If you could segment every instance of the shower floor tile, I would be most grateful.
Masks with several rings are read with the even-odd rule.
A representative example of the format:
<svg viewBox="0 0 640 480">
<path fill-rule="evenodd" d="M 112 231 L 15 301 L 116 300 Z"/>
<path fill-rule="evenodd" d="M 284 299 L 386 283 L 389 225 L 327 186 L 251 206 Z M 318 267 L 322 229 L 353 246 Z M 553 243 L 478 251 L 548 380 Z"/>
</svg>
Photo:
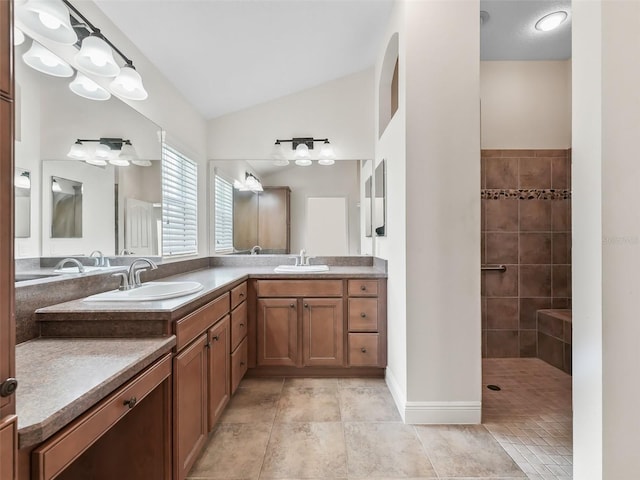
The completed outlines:
<svg viewBox="0 0 640 480">
<path fill-rule="evenodd" d="M 483 424 L 531 480 L 545 479 L 560 480 L 572 479 L 572 397 L 571 376 L 539 359 L 533 358 L 505 358 L 497 359 L 483 359 Z M 485 387 L 491 384 L 499 386 L 501 390 L 496 392 Z"/>
</svg>

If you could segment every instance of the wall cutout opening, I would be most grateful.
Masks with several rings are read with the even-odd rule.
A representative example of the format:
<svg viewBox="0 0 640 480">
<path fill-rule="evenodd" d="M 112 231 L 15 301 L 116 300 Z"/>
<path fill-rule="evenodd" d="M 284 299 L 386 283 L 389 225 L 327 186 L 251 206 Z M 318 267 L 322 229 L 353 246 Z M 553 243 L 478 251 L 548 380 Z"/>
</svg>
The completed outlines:
<svg viewBox="0 0 640 480">
<path fill-rule="evenodd" d="M 397 32 L 392 35 L 387 46 L 380 74 L 379 89 L 379 138 L 381 137 L 390 121 L 398 109 L 398 89 L 399 85 L 398 76 L 399 47 L 398 38 L 398 34 Z"/>
</svg>

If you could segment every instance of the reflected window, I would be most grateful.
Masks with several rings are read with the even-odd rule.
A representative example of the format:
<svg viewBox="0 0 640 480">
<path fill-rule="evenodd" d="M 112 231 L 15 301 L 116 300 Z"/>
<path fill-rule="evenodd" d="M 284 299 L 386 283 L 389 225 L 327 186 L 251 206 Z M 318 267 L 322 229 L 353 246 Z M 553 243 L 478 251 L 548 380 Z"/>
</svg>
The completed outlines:
<svg viewBox="0 0 640 480">
<path fill-rule="evenodd" d="M 229 253 L 233 251 L 233 188 L 232 184 L 216 174 L 215 179 L 215 193 L 214 198 L 215 220 L 215 253 Z"/>
<path fill-rule="evenodd" d="M 162 189 L 163 197 L 162 208 L 163 228 L 162 233 L 163 243 L 162 248 L 163 256 L 171 256 L 197 253 L 197 164 L 168 145 L 163 144 L 162 169 Z"/>
</svg>

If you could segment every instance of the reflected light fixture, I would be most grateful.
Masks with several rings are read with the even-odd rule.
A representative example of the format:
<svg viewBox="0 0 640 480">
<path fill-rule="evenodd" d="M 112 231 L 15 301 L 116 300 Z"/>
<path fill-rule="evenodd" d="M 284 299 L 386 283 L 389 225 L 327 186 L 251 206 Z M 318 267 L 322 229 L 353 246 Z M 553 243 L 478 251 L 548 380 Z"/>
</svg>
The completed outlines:
<svg viewBox="0 0 640 480">
<path fill-rule="evenodd" d="M 104 137 L 97 139 L 78 139 L 71 147 L 67 156 L 74 159 L 83 160 L 90 164 L 95 165 L 104 166 L 108 163 L 117 166 L 127 167 L 132 163 L 139 166 L 150 166 L 153 164 L 148 160 L 140 160 L 130 140 L 119 138 Z M 96 143 L 94 150 L 90 152 L 85 143 Z"/>
<path fill-rule="evenodd" d="M 567 19 L 568 15 L 566 11 L 557 11 L 544 16 L 536 22 L 535 27 L 537 30 L 546 32 L 554 29 L 558 27 Z"/>
<path fill-rule="evenodd" d="M 260 181 L 256 176 L 249 172 L 245 172 L 245 178 L 244 182 L 240 181 L 236 179 L 234 182 L 234 188 L 241 191 L 263 192 L 263 187 Z"/>
<path fill-rule="evenodd" d="M 18 28 L 14 26 L 14 46 L 18 46 L 25 42 L 25 36 L 23 32 Z"/>
<path fill-rule="evenodd" d="M 25 2 L 16 3 L 16 15 L 23 24 L 27 27 L 43 37 L 61 44 L 72 45 L 76 43 L 78 39 L 77 35 L 71 25 L 69 12 L 62 0 L 29 0 Z"/>
<path fill-rule="evenodd" d="M 26 171 L 24 171 L 19 174 L 16 172 L 14 179 L 14 185 L 16 188 L 29 189 L 31 188 L 30 173 Z"/>
<path fill-rule="evenodd" d="M 90 78 L 78 71 L 74 80 L 69 84 L 69 88 L 76 94 L 82 97 L 93 100 L 104 101 L 108 100 L 112 95 L 105 89 L 100 86 Z"/>
<path fill-rule="evenodd" d="M 58 77 L 70 77 L 73 75 L 73 71 L 72 67 L 59 57 L 34 40 L 31 46 L 27 52 L 23 54 L 22 58 L 26 64 L 39 72 Z"/>
<path fill-rule="evenodd" d="M 292 143 L 292 148 L 294 152 L 293 158 L 297 166 L 311 166 L 313 162 L 310 151 L 314 149 L 314 142 L 324 142 L 319 151 L 318 160 L 319 165 L 329 166 L 334 164 L 336 156 L 332 146 L 327 138 L 320 139 L 316 139 L 312 137 L 296 137 L 291 139 L 277 139 L 274 146 L 272 157 L 276 166 L 287 166 L 289 162 L 284 149 L 282 143 L 288 142 Z"/>
<path fill-rule="evenodd" d="M 99 30 L 96 30 L 87 37 L 83 39 L 80 50 L 75 56 L 75 60 L 78 66 L 83 70 L 94 75 L 108 77 L 117 76 L 120 72 L 120 68 L 114 60 L 112 50 L 104 39 Z"/>
</svg>

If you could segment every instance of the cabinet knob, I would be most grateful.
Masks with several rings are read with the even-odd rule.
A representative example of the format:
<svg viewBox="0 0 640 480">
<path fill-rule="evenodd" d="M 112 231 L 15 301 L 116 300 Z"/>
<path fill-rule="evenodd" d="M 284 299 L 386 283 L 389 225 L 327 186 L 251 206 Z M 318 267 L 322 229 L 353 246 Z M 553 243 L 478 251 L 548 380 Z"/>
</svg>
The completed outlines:
<svg viewBox="0 0 640 480">
<path fill-rule="evenodd" d="M 244 366 L 245 364 L 245 362 L 240 362 L 240 366 Z"/>
<path fill-rule="evenodd" d="M 126 400 L 124 400 L 123 405 L 125 405 L 129 407 L 129 409 L 131 409 L 135 406 L 137 402 L 137 398 L 135 397 L 131 397 L 130 399 Z"/>
<path fill-rule="evenodd" d="M 244 327 L 244 323 L 240 323 L 239 325 L 240 327 Z"/>
<path fill-rule="evenodd" d="M 213 338 L 213 340 L 218 341 L 219 341 L 219 335 L 215 335 Z"/>
<path fill-rule="evenodd" d="M 366 285 L 361 285 L 360 290 L 362 291 L 366 291 Z"/>
<path fill-rule="evenodd" d="M 239 297 L 244 297 L 245 296 L 244 292 L 240 292 L 239 295 Z"/>
<path fill-rule="evenodd" d="M 366 313 L 363 312 L 359 315 L 363 318 L 367 317 L 366 316 Z"/>
<path fill-rule="evenodd" d="M 7 378 L 0 386 L 0 397 L 7 397 L 13 394 L 17 389 L 18 385 L 18 381 L 14 378 Z"/>
<path fill-rule="evenodd" d="M 361 350 L 362 353 L 366 353 L 367 351 L 365 347 L 362 347 Z"/>
<path fill-rule="evenodd" d="M 290 305 L 291 308 L 294 308 L 295 306 L 292 302 Z"/>
<path fill-rule="evenodd" d="M 304 305 L 305 308 L 309 308 L 309 306 L 306 302 Z"/>
</svg>

